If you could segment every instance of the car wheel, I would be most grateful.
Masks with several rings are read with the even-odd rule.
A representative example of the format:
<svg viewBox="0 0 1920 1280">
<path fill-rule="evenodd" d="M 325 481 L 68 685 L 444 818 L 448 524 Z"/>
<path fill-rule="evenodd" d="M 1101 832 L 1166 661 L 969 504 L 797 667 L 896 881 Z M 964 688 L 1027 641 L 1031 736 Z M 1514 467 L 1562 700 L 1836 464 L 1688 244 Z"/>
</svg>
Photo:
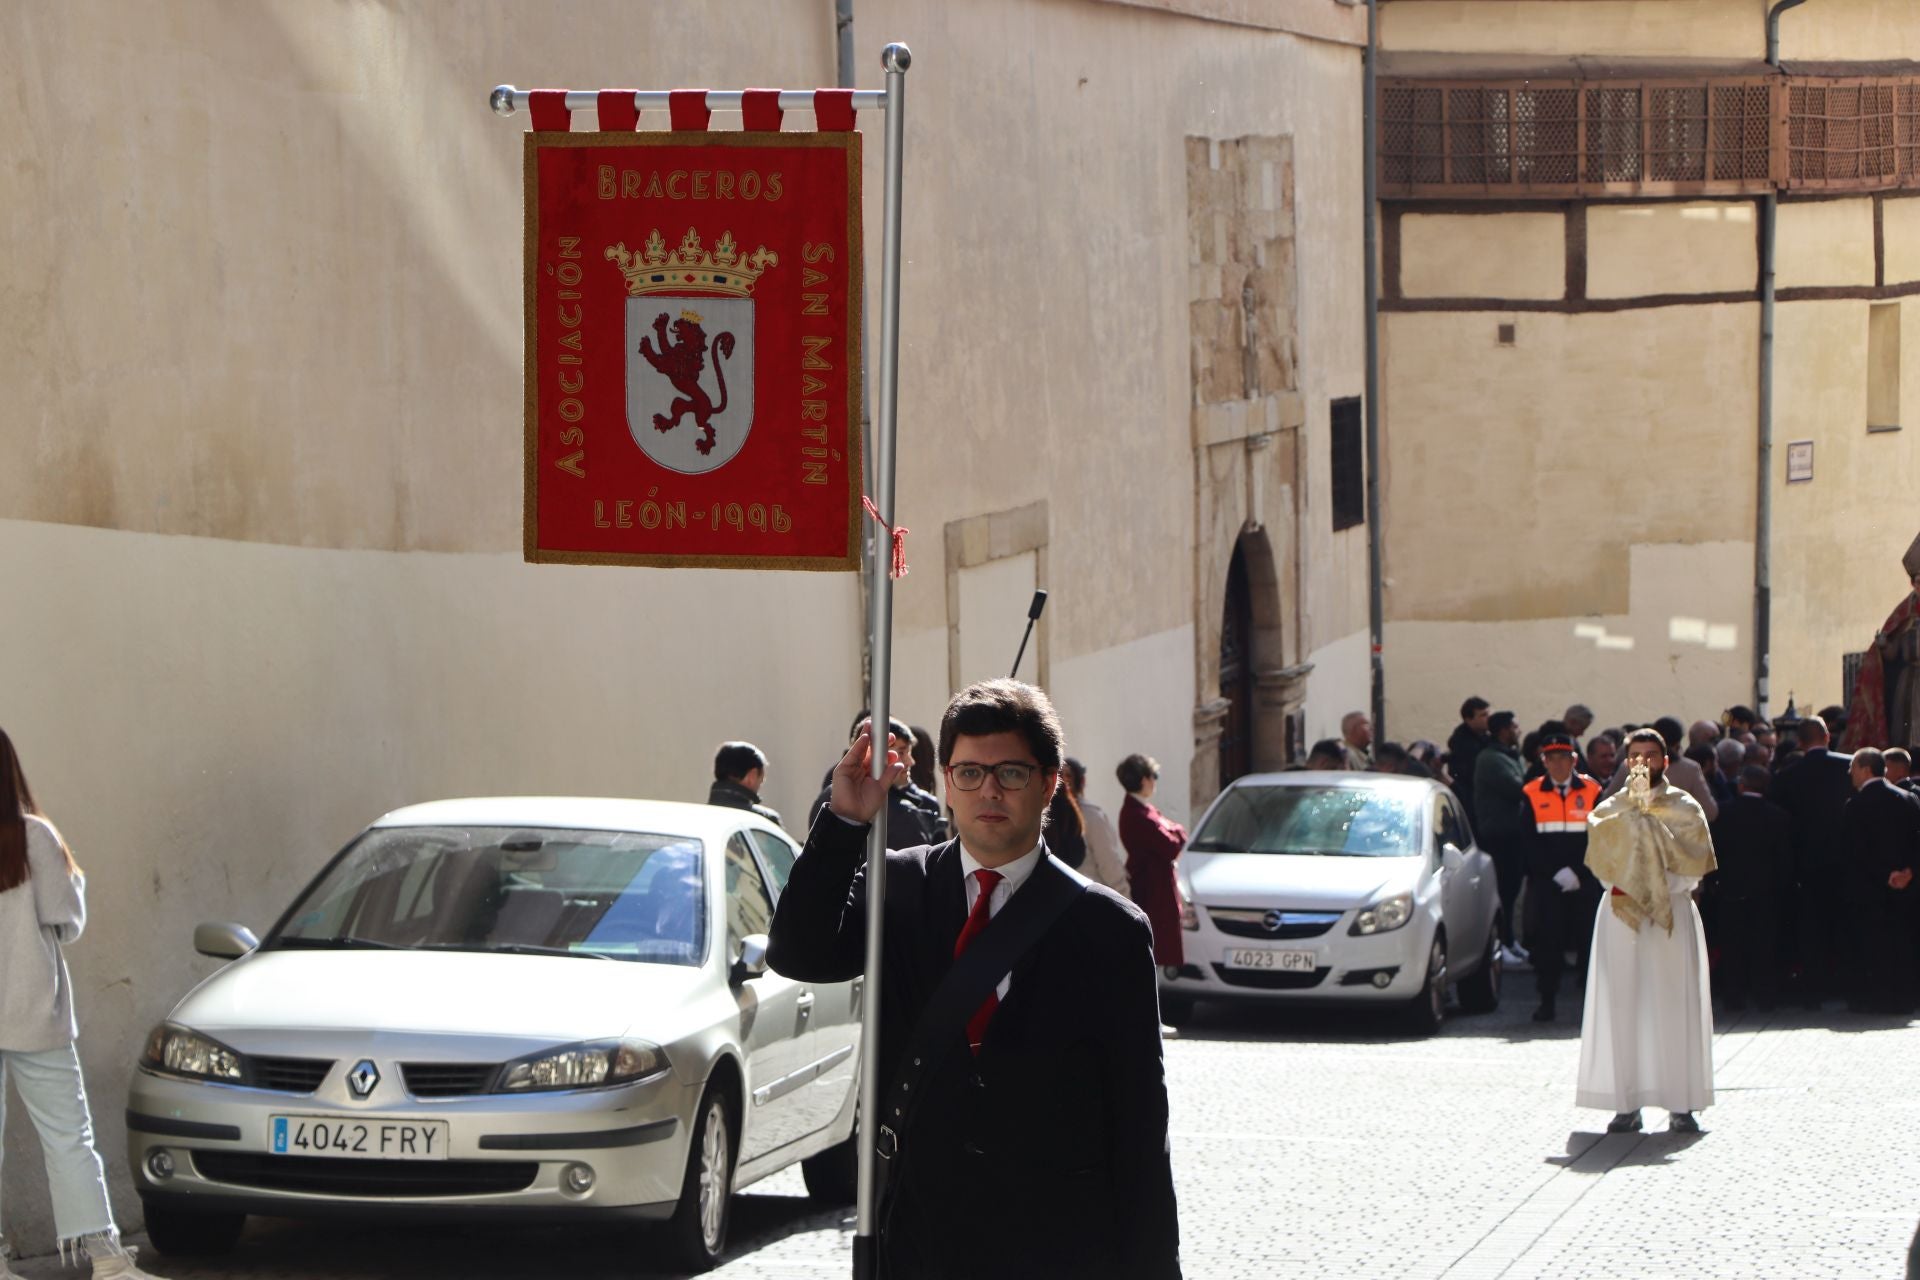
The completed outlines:
<svg viewBox="0 0 1920 1280">
<path fill-rule="evenodd" d="M 676 1261 L 689 1272 L 704 1272 L 716 1266 L 725 1247 L 731 1196 L 734 1152 L 732 1108 L 724 1090 L 711 1086 L 702 1099 L 696 1116 L 681 1193 L 676 1210 L 668 1222 L 669 1246 Z"/>
<path fill-rule="evenodd" d="M 847 1140 L 801 1161 L 801 1168 L 804 1182 L 810 1197 L 823 1203 L 835 1205 L 853 1204 L 857 1199 L 860 1128 L 857 1118 L 854 1127 Z"/>
<path fill-rule="evenodd" d="M 246 1215 L 241 1213 L 190 1210 L 155 1201 L 144 1204 L 146 1231 L 155 1248 L 162 1254 L 180 1257 L 203 1257 L 224 1255 L 232 1249 L 244 1227 Z"/>
<path fill-rule="evenodd" d="M 1182 993 L 1172 993 L 1161 991 L 1159 998 L 1160 1016 L 1166 1024 L 1183 1027 L 1192 1022 L 1196 1002 L 1192 996 Z"/>
<path fill-rule="evenodd" d="M 1438 1031 L 1444 1021 L 1446 989 L 1445 939 L 1437 933 L 1430 948 L 1426 980 L 1421 991 L 1410 1003 L 1407 1010 L 1407 1021 L 1411 1030 L 1420 1035 L 1431 1035 Z"/>
<path fill-rule="evenodd" d="M 1461 1004 L 1464 1011 L 1477 1014 L 1495 1012 L 1500 1002 L 1504 975 L 1502 953 L 1499 941 L 1500 922 L 1497 917 L 1489 931 L 1481 963 L 1470 977 L 1462 980 L 1458 985 Z"/>
</svg>

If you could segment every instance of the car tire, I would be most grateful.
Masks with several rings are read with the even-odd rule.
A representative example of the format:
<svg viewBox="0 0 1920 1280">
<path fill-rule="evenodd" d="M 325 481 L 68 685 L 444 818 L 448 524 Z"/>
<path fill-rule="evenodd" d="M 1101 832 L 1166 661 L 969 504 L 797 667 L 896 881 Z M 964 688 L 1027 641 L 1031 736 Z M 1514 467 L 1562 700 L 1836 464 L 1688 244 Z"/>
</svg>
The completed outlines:
<svg viewBox="0 0 1920 1280">
<path fill-rule="evenodd" d="M 1445 938 L 1437 933 L 1430 946 L 1426 979 L 1421 990 L 1408 1005 L 1406 1011 L 1406 1022 L 1410 1030 L 1421 1037 L 1436 1034 L 1444 1021 L 1446 991 Z"/>
<path fill-rule="evenodd" d="M 246 1214 L 234 1212 L 213 1212 L 187 1209 L 155 1201 L 144 1204 L 146 1231 L 156 1250 L 164 1255 L 175 1257 L 211 1257 L 229 1254 L 242 1232 L 246 1219 Z"/>
<path fill-rule="evenodd" d="M 679 1203 L 666 1226 L 669 1251 L 674 1261 L 685 1271 L 702 1274 L 717 1265 L 726 1246 L 736 1145 L 734 1108 L 724 1088 L 710 1084 L 696 1111 Z"/>
<path fill-rule="evenodd" d="M 1195 1003 L 1194 997 L 1183 993 L 1173 993 L 1162 991 L 1159 997 L 1160 1018 L 1167 1024 L 1178 1027 L 1183 1027 L 1191 1023 L 1194 1015 Z"/>
<path fill-rule="evenodd" d="M 1489 932 L 1481 963 L 1472 975 L 1458 982 L 1458 991 L 1463 1011 L 1475 1014 L 1491 1013 L 1497 1009 L 1501 999 L 1504 973 L 1500 941 L 1500 921 L 1496 918 Z"/>
<path fill-rule="evenodd" d="M 800 1162 L 803 1179 L 810 1197 L 824 1204 L 835 1205 L 853 1204 L 857 1199 L 860 1128 L 857 1118 L 854 1127 L 846 1140 Z"/>
</svg>

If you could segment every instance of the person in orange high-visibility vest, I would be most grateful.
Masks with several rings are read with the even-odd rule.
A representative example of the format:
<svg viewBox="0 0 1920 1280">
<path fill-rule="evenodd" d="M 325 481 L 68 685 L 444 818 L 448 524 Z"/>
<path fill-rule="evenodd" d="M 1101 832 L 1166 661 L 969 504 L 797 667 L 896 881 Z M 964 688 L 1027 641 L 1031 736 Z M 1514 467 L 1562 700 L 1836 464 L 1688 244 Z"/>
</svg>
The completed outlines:
<svg viewBox="0 0 1920 1280">
<path fill-rule="evenodd" d="M 1600 800 L 1601 784 L 1576 770 L 1576 743 L 1570 735 L 1548 734 L 1538 748 L 1546 774 L 1527 783 L 1522 790 L 1520 825 L 1527 880 L 1525 933 L 1540 1000 L 1533 1020 L 1546 1023 L 1556 1018 L 1556 1001 L 1570 946 L 1578 955 L 1577 971 L 1584 974 L 1601 887 L 1584 865 L 1589 815 Z"/>
</svg>

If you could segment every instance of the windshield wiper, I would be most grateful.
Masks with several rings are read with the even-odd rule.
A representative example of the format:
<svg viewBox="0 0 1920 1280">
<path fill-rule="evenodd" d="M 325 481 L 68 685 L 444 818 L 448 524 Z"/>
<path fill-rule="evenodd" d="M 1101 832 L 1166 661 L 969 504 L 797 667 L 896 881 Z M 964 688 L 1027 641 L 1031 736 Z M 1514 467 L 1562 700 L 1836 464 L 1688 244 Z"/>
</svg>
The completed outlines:
<svg viewBox="0 0 1920 1280">
<path fill-rule="evenodd" d="M 347 935 L 317 938 L 296 936 L 276 939 L 270 949 L 292 948 L 315 949 L 405 949 L 396 944 L 368 938 Z"/>
<path fill-rule="evenodd" d="M 469 953 L 496 953 L 574 957 L 613 960 L 613 956 L 593 951 L 515 943 L 430 943 L 415 949 L 424 950 L 453 951 Z"/>
</svg>

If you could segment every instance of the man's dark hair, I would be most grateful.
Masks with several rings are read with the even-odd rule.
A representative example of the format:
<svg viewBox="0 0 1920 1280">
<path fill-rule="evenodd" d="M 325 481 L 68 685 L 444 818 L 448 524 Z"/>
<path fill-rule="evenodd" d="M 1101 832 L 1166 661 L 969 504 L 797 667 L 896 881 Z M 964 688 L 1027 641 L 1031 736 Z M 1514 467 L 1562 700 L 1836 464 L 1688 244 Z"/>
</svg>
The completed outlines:
<svg viewBox="0 0 1920 1280">
<path fill-rule="evenodd" d="M 1728 708 L 1724 715 L 1729 724 L 1744 724 L 1752 728 L 1758 719 L 1756 712 L 1751 708 L 1742 704 L 1737 704 Z"/>
<path fill-rule="evenodd" d="M 1374 772 L 1399 772 L 1409 759 L 1409 753 L 1400 743 L 1384 742 L 1376 745 L 1373 750 Z"/>
<path fill-rule="evenodd" d="M 1881 750 L 1874 748 L 1863 748 L 1852 753 L 1852 764 L 1864 766 L 1873 777 L 1885 777 L 1885 756 Z"/>
<path fill-rule="evenodd" d="M 1084 763 L 1074 757 L 1066 757 L 1063 762 L 1063 775 L 1067 782 L 1070 793 L 1076 797 L 1084 793 L 1086 779 L 1086 769 Z"/>
<path fill-rule="evenodd" d="M 1339 739 L 1325 738 L 1315 742 L 1309 750 L 1308 759 L 1309 766 L 1315 758 L 1321 758 L 1332 762 L 1332 767 L 1339 768 L 1344 766 L 1346 758 L 1344 745 Z"/>
<path fill-rule="evenodd" d="M 1838 703 L 1822 708 L 1818 714 L 1823 721 L 1836 734 L 1844 732 L 1847 726 L 1849 718 L 1849 711 Z"/>
<path fill-rule="evenodd" d="M 755 769 L 766 770 L 767 758 L 756 746 L 747 742 L 729 742 L 722 745 L 717 751 L 714 762 L 714 778 L 719 781 L 739 781 Z"/>
<path fill-rule="evenodd" d="M 1670 716 L 1663 716 L 1655 720 L 1652 727 L 1659 732 L 1664 741 L 1666 753 L 1670 758 L 1678 753 L 1686 731 L 1680 720 Z"/>
<path fill-rule="evenodd" d="M 1829 726 L 1822 716 L 1808 716 L 1801 720 L 1795 730 L 1796 739 L 1803 745 L 1809 745 L 1828 742 L 1831 736 Z"/>
<path fill-rule="evenodd" d="M 1911 770 L 1912 766 L 1912 755 L 1906 748 L 1896 747 L 1886 748 L 1882 753 L 1884 760 L 1889 764 L 1898 763 Z"/>
<path fill-rule="evenodd" d="M 1018 733 L 1025 739 L 1036 760 L 1044 769 L 1059 770 L 1064 754 L 1064 733 L 1054 705 L 1042 690 L 1019 681 L 1004 678 L 975 683 L 960 691 L 949 703 L 941 722 L 938 760 L 943 767 L 951 763 L 955 740 L 959 736 L 986 736 L 1006 732 Z"/>
<path fill-rule="evenodd" d="M 1116 777 L 1125 792 L 1130 794 L 1138 791 L 1147 779 L 1158 777 L 1159 769 L 1158 762 L 1143 754 L 1135 753 L 1122 760 L 1116 768 Z"/>
<path fill-rule="evenodd" d="M 1488 728 L 1491 733 L 1497 734 L 1513 726 L 1517 723 L 1516 713 L 1504 710 L 1495 712 L 1489 717 Z"/>
<path fill-rule="evenodd" d="M 889 716 L 889 738 L 897 738 L 910 744 L 915 740 L 916 735 L 910 726 L 896 717 Z M 858 735 L 861 725 L 871 717 L 871 709 L 863 709 L 854 717 L 847 734 L 849 742 Z"/>
<path fill-rule="evenodd" d="M 1570 728 L 1563 719 L 1550 719 L 1545 721 L 1539 726 L 1537 733 L 1544 737 L 1551 734 L 1556 735 L 1570 736 Z"/>
<path fill-rule="evenodd" d="M 1764 796 L 1769 790 L 1771 783 L 1771 775 L 1765 767 L 1755 764 L 1747 764 L 1740 770 L 1739 781 L 1743 789 L 1754 794 Z"/>
<path fill-rule="evenodd" d="M 1460 717 L 1463 722 L 1469 720 L 1482 711 L 1492 706 L 1486 699 L 1475 696 L 1467 698 L 1462 704 L 1460 710 Z"/>
<path fill-rule="evenodd" d="M 1659 746 L 1664 757 L 1670 760 L 1672 755 L 1672 749 L 1666 737 L 1659 729 L 1642 727 L 1634 730 L 1627 735 L 1623 751 L 1623 757 L 1636 743 L 1649 743 Z M 1678 722 L 1672 721 L 1676 726 Z"/>
</svg>

